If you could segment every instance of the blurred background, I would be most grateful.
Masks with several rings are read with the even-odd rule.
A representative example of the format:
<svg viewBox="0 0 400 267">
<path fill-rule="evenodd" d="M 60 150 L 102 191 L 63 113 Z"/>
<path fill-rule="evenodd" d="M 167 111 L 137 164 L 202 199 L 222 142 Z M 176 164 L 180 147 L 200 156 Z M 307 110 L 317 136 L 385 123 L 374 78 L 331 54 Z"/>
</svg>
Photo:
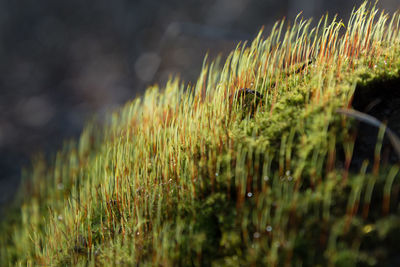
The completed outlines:
<svg viewBox="0 0 400 267">
<path fill-rule="evenodd" d="M 0 0 L 0 208 L 10 201 L 19 183 L 21 166 L 29 166 L 30 157 L 40 151 L 52 156 L 62 145 L 64 139 L 78 137 L 85 122 L 95 115 L 100 116 L 106 112 L 143 93 L 146 86 L 156 83 L 163 85 L 171 74 L 178 74 L 187 82 L 196 80 L 206 53 L 213 57 L 220 54 L 224 57 L 240 41 L 251 40 L 263 25 L 267 34 L 275 21 L 284 17 L 291 21 L 301 10 L 305 18 L 314 17 L 317 21 L 326 11 L 331 15 L 338 13 L 343 20 L 347 20 L 353 7 L 363 1 L 333 0 L 152 0 L 134 1 L 130 0 L 98 1 L 69 0 L 65 1 Z M 376 6 L 390 12 L 400 8 L 399 0 L 381 0 Z"/>
</svg>

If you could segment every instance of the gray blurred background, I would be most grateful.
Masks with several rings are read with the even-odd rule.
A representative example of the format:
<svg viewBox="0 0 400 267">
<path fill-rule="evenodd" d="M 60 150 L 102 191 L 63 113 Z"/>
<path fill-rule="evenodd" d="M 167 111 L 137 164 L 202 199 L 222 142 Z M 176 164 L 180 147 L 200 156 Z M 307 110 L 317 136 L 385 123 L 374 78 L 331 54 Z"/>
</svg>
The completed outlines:
<svg viewBox="0 0 400 267">
<path fill-rule="evenodd" d="M 53 155 L 65 139 L 79 136 L 85 121 L 115 107 L 143 93 L 146 86 L 156 83 L 163 85 L 171 74 L 179 74 L 186 82 L 195 81 L 200 70 L 204 56 L 208 51 L 212 58 L 219 54 L 225 56 L 240 41 L 252 39 L 264 24 L 267 34 L 275 21 L 284 17 L 292 21 L 299 11 L 303 11 L 304 18 L 313 17 L 317 19 L 326 12 L 332 15 L 337 13 L 346 21 L 353 7 L 363 1 L 331 0 L 184 0 L 148 0 L 144 1 L 113 0 L 95 1 L 73 0 L 64 1 L 44 0 L 0 0 L 0 207 L 10 200 L 18 186 L 21 166 L 29 166 L 29 157 L 41 150 L 48 156 Z M 400 8 L 400 0 L 381 0 L 377 6 L 391 12 Z"/>
</svg>

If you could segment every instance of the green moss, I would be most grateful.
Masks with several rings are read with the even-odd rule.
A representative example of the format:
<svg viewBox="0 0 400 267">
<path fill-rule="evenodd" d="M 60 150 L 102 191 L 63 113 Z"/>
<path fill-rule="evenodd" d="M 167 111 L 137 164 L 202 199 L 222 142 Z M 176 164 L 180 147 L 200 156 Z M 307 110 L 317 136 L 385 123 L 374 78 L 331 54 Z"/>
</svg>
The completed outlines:
<svg viewBox="0 0 400 267">
<path fill-rule="evenodd" d="M 170 80 L 162 91 L 157 87 L 149 88 L 142 99 L 134 100 L 109 117 L 105 127 L 88 126 L 79 141 L 68 143 L 49 165 L 39 158 L 27 172 L 19 200 L 20 207 L 11 210 L 0 234 L 0 265 L 108 265 L 221 266 L 266 266 L 300 265 L 341 266 L 391 264 L 396 261 L 396 243 L 399 239 L 398 168 L 396 164 L 381 164 L 378 152 L 371 159 L 353 153 L 355 122 L 335 111 L 350 105 L 355 89 L 371 87 L 378 80 L 383 83 L 400 78 L 400 40 L 399 15 L 378 14 L 375 8 L 367 9 L 365 4 L 354 12 L 346 27 L 340 22 L 321 19 L 318 27 L 310 30 L 310 21 L 297 20 L 291 28 L 284 32 L 282 23 L 278 23 L 266 40 L 259 35 L 250 45 L 242 45 L 232 52 L 223 66 L 219 62 L 205 63 L 197 83 L 188 89 L 177 79 Z M 230 97 L 243 88 L 249 88 L 262 95 L 249 94 L 236 98 Z M 356 160 L 361 162 L 357 169 L 350 163 Z M 379 141 L 376 151 L 380 151 Z"/>
</svg>

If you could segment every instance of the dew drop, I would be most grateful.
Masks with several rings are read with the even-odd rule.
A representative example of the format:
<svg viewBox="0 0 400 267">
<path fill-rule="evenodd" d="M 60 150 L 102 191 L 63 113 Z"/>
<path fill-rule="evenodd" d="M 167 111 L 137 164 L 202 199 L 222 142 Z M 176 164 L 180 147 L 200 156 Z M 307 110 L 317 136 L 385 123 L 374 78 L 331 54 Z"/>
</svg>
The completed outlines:
<svg viewBox="0 0 400 267">
<path fill-rule="evenodd" d="M 220 174 L 216 173 L 214 174 L 217 176 Z"/>
<path fill-rule="evenodd" d="M 287 172 L 286 170 L 286 176 L 290 176 L 291 173 L 289 169 Z"/>
<path fill-rule="evenodd" d="M 253 235 L 253 237 L 257 239 L 260 238 L 260 233 L 259 232 L 255 232 Z"/>
<path fill-rule="evenodd" d="M 291 176 L 290 176 L 288 177 L 288 181 L 290 181 L 294 178 Z"/>
<path fill-rule="evenodd" d="M 374 225 L 370 224 L 366 225 L 363 227 L 363 231 L 366 235 L 367 234 L 374 230 Z"/>
<path fill-rule="evenodd" d="M 249 192 L 248 191 L 247 195 L 249 198 L 253 196 L 253 193 Z"/>
<path fill-rule="evenodd" d="M 264 176 L 264 181 L 268 181 L 269 179 L 269 177 L 268 176 Z"/>
<path fill-rule="evenodd" d="M 62 221 L 63 220 L 63 216 L 62 215 L 58 215 L 57 219 L 60 221 Z"/>
<path fill-rule="evenodd" d="M 62 183 L 58 183 L 60 184 L 57 184 L 57 189 L 59 190 L 63 190 L 64 189 L 64 185 Z"/>
<path fill-rule="evenodd" d="M 271 232 L 272 230 L 272 228 L 269 224 L 266 228 L 267 233 L 268 232 Z"/>
</svg>

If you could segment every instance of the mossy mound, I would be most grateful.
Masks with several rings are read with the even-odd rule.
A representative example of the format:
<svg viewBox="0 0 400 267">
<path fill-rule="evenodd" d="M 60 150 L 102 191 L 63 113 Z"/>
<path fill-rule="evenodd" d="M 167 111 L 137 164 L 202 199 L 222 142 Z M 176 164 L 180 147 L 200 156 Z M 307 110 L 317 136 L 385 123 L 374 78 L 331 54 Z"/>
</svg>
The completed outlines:
<svg viewBox="0 0 400 267">
<path fill-rule="evenodd" d="M 162 91 L 157 87 L 149 88 L 142 99 L 136 99 L 111 116 L 106 126 L 88 126 L 77 143 L 68 143 L 50 165 L 39 159 L 27 173 L 21 193 L 21 207 L 10 212 L 0 235 L 0 265 L 84 265 L 203 266 L 309 266 L 396 265 L 399 261 L 397 246 L 400 236 L 400 218 L 398 197 L 400 186 L 397 161 L 385 161 L 381 156 L 381 146 L 385 142 L 382 131 L 373 138 L 373 144 L 356 143 L 355 122 L 335 110 L 351 106 L 355 88 L 366 91 L 379 80 L 383 84 L 400 78 L 400 14 L 390 16 L 364 4 L 351 16 L 347 26 L 335 19 L 322 18 L 317 27 L 310 29 L 311 22 L 298 19 L 284 32 L 282 23 L 277 23 L 268 38 L 264 39 L 260 35 L 249 45 L 239 45 L 221 66 L 220 60 L 205 65 L 195 86 L 186 88 L 178 79 L 172 79 Z M 372 153 L 353 153 L 360 145 L 373 147 Z M 250 88 L 250 93 L 234 94 L 243 88 Z"/>
</svg>

